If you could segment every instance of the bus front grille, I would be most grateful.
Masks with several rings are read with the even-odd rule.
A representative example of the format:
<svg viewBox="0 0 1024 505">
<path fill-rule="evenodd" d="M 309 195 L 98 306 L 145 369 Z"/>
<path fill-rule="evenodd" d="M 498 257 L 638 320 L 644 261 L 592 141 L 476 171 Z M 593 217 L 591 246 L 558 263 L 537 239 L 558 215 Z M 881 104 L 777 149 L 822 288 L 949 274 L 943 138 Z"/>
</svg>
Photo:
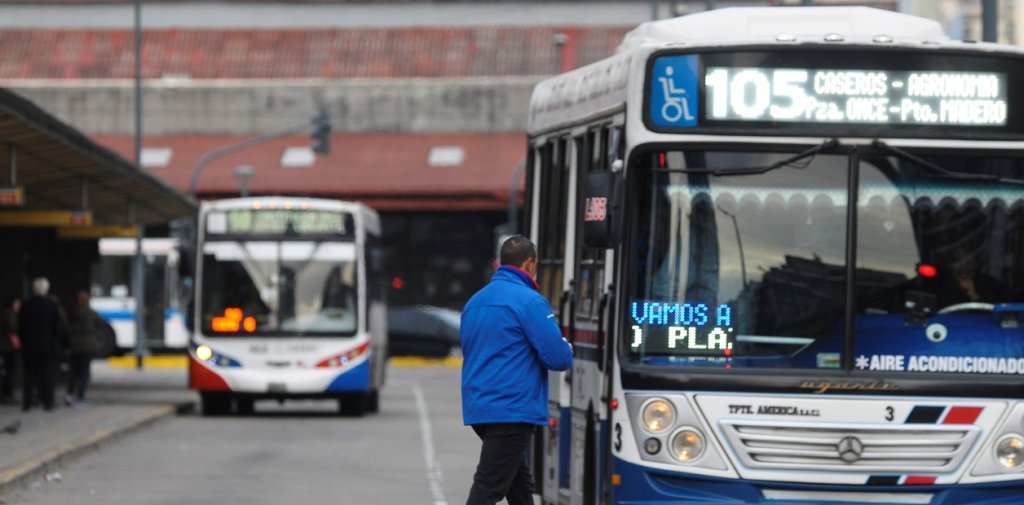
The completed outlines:
<svg viewBox="0 0 1024 505">
<path fill-rule="evenodd" d="M 980 433 L 979 427 L 959 425 L 923 427 L 919 425 L 896 426 L 888 425 L 881 426 L 849 425 L 826 423 L 789 423 L 723 420 L 721 424 L 725 438 L 743 467 L 760 470 L 778 470 L 916 473 L 940 474 L 955 471 L 968 455 Z"/>
</svg>

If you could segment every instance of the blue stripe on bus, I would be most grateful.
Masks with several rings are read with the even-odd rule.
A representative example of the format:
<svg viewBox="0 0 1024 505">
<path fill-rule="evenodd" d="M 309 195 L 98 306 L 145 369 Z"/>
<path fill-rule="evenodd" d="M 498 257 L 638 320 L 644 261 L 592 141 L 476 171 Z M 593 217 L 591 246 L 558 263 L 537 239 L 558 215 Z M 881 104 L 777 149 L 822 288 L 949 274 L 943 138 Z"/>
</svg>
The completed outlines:
<svg viewBox="0 0 1024 505">
<path fill-rule="evenodd" d="M 135 311 L 113 310 L 97 310 L 96 312 L 102 317 L 108 321 L 119 320 L 134 320 L 135 316 Z"/>
<path fill-rule="evenodd" d="M 327 392 L 362 392 L 370 390 L 370 368 L 369 359 L 350 369 L 343 372 L 336 377 L 326 389 Z"/>
<path fill-rule="evenodd" d="M 915 406 L 908 415 L 903 424 L 936 424 L 939 420 L 946 409 L 946 406 Z"/>
<path fill-rule="evenodd" d="M 100 316 L 109 321 L 114 320 L 134 320 L 136 312 L 127 310 L 95 310 Z M 176 316 L 179 317 L 183 317 L 183 312 L 179 309 L 172 309 L 165 309 L 165 320 L 170 319 Z"/>
</svg>

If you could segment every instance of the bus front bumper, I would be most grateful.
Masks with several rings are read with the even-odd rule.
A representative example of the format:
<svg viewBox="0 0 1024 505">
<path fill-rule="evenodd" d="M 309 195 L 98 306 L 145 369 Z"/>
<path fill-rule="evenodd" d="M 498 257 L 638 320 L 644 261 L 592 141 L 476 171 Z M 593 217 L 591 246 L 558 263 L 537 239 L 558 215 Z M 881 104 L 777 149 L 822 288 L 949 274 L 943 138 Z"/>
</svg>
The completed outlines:
<svg viewBox="0 0 1024 505">
<path fill-rule="evenodd" d="M 613 503 L 622 505 L 733 504 L 795 505 L 826 504 L 866 505 L 891 504 L 956 505 L 982 504 L 987 505 L 1018 505 L 1024 503 L 1024 482 L 1010 482 L 949 486 L 847 486 L 796 484 L 716 478 L 652 469 L 613 458 L 613 471 L 620 483 L 612 487 Z"/>
<path fill-rule="evenodd" d="M 370 363 L 368 359 L 352 366 L 339 369 L 259 369 L 240 367 L 219 367 L 200 362 L 194 356 L 190 356 L 190 366 L 189 381 L 190 388 L 200 391 L 241 393 L 252 396 L 268 398 L 334 396 L 341 393 L 367 391 L 371 388 L 370 371 Z"/>
</svg>

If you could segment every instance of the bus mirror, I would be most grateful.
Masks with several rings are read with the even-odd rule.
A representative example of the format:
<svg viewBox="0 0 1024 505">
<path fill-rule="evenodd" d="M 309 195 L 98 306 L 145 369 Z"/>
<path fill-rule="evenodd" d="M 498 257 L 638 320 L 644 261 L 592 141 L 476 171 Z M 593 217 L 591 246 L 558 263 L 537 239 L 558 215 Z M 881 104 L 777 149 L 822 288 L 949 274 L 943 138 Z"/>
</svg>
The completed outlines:
<svg viewBox="0 0 1024 505">
<path fill-rule="evenodd" d="M 619 172 L 602 171 L 588 174 L 586 180 L 583 211 L 583 238 L 585 246 L 600 248 L 611 248 L 618 239 L 619 231 L 620 204 L 622 199 L 621 186 L 621 177 Z"/>
</svg>

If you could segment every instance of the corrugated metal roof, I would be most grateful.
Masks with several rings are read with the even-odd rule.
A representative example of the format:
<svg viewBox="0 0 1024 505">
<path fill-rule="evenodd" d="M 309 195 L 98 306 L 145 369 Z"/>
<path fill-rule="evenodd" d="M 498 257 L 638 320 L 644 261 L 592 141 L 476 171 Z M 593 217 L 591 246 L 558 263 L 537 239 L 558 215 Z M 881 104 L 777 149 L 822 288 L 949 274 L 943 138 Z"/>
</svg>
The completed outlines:
<svg viewBox="0 0 1024 505">
<path fill-rule="evenodd" d="M 144 78 L 189 77 L 198 79 L 307 78 L 387 78 L 540 75 L 554 74 L 594 62 L 613 53 L 629 27 L 511 27 L 445 28 L 270 30 L 147 30 L 144 35 L 143 70 Z M 131 30 L 106 30 L 0 29 L 0 79 L 94 79 L 133 78 L 134 39 Z"/>
<path fill-rule="evenodd" d="M 161 223 L 191 214 L 196 210 L 193 202 L 152 175 L 137 170 L 132 163 L 89 139 L 77 130 L 61 122 L 30 102 L 0 87 L 0 179 L 5 185 L 11 182 L 8 176 L 10 153 L 14 149 L 17 184 L 24 187 L 26 210 L 83 210 L 83 184 L 87 203 L 86 210 L 91 210 L 96 224 L 143 224 Z M 131 219 L 130 207 L 134 207 L 134 223 Z"/>
<path fill-rule="evenodd" d="M 525 135 L 518 134 L 336 134 L 332 136 L 332 152 L 325 156 L 318 156 L 309 168 L 281 167 L 281 155 L 288 147 L 309 146 L 309 137 L 300 135 L 277 139 L 215 161 L 206 166 L 198 180 L 198 195 L 206 198 L 238 195 L 240 183 L 234 176 L 235 166 L 250 165 L 255 170 L 249 186 L 251 194 L 302 195 L 328 197 L 361 201 L 379 210 L 502 210 L 506 208 L 511 179 L 526 152 Z M 146 138 L 146 147 L 171 149 L 172 155 L 167 167 L 150 169 L 151 174 L 180 189 L 186 189 L 194 167 L 201 157 L 212 150 L 244 139 L 239 137 L 219 136 L 171 136 Z M 460 147 L 464 155 L 459 164 L 441 167 L 429 165 L 431 150 L 437 147 Z M 134 143 L 131 136 L 99 136 L 95 140 L 118 152 L 129 153 Z M 515 187 L 522 191 L 522 171 Z"/>
</svg>

